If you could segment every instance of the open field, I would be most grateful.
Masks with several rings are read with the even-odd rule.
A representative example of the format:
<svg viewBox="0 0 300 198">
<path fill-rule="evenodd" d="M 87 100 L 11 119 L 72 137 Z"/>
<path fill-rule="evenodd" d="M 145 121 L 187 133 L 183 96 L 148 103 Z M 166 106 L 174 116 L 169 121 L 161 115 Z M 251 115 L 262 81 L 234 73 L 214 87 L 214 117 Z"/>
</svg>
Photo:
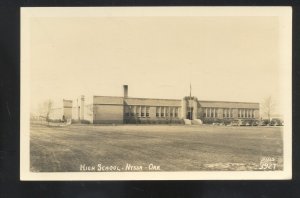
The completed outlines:
<svg viewBox="0 0 300 198">
<path fill-rule="evenodd" d="M 143 167 L 143 171 L 147 171 L 151 163 L 159 167 L 161 171 L 191 171 L 214 170 L 258 170 L 262 157 L 271 157 L 275 158 L 277 163 L 276 170 L 282 169 L 282 127 L 233 127 L 217 126 L 151 125 L 126 125 L 114 126 L 92 125 L 73 125 L 65 127 L 49 127 L 41 125 L 32 124 L 30 138 L 30 162 L 31 171 L 42 172 L 66 172 L 71 171 L 75 172 L 80 171 L 80 165 L 95 166 L 99 164 L 103 166 L 116 166 L 121 167 L 121 171 L 128 171 L 126 164 Z"/>
</svg>

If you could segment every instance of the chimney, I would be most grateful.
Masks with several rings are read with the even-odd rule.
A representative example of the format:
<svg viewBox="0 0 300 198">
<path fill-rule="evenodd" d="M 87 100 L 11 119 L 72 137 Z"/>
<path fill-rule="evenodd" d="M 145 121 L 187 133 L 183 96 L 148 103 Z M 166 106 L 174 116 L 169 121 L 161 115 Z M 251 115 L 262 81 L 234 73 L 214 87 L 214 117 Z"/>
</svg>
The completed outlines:
<svg viewBox="0 0 300 198">
<path fill-rule="evenodd" d="M 123 85 L 124 95 L 123 97 L 126 98 L 128 98 L 128 85 Z"/>
</svg>

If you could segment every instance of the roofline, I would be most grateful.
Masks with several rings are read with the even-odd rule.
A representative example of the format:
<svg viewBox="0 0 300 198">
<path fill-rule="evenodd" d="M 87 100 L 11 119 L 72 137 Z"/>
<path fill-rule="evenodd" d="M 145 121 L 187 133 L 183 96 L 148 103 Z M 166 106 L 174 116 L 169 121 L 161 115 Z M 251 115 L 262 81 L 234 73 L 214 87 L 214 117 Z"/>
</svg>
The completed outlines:
<svg viewBox="0 0 300 198">
<path fill-rule="evenodd" d="M 156 98 L 147 98 L 131 97 L 127 97 L 127 98 L 119 96 L 105 96 L 93 95 L 93 97 L 111 97 L 118 98 L 129 99 L 133 99 L 148 100 L 146 99 L 155 100 L 167 100 L 176 101 L 180 101 L 183 99 L 172 99 Z M 222 101 L 206 100 L 198 100 L 198 102 L 206 102 L 221 103 L 221 102 L 224 103 L 240 103 L 257 104 L 261 104 L 258 102 L 244 102 L 228 101 Z"/>
<path fill-rule="evenodd" d="M 229 101 L 216 101 L 202 100 L 198 100 L 198 102 L 217 102 L 215 103 L 219 102 L 220 104 L 220 102 L 225 103 L 241 103 L 256 104 L 261 104 L 257 102 L 243 102 Z"/>
<path fill-rule="evenodd" d="M 171 99 L 157 98 L 138 98 L 128 97 L 123 99 L 135 99 L 148 100 L 146 99 L 155 100 L 166 100 L 177 101 L 181 101 L 181 99 Z"/>
<path fill-rule="evenodd" d="M 131 99 L 135 99 L 148 100 L 146 99 L 155 100 L 168 100 L 177 101 L 181 101 L 181 99 L 170 99 L 156 98 L 144 98 L 132 97 L 128 97 L 124 98 L 126 97 L 114 96 L 101 96 L 95 95 L 92 97 L 112 97 L 116 98 Z"/>
<path fill-rule="evenodd" d="M 123 98 L 125 97 L 115 96 L 105 96 L 93 95 L 93 97 L 110 97 L 119 98 Z"/>
</svg>

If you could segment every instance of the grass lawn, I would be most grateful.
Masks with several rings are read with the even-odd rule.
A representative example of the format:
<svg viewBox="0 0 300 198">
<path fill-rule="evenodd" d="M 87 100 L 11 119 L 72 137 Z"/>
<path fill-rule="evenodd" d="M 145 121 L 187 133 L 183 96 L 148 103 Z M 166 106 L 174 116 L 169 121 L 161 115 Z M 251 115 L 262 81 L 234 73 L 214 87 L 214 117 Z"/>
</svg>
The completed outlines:
<svg viewBox="0 0 300 198">
<path fill-rule="evenodd" d="M 215 126 L 153 125 L 126 125 L 114 126 L 92 125 L 74 125 L 63 127 L 49 127 L 32 123 L 30 138 L 30 163 L 31 171 L 38 172 L 76 172 L 80 171 L 80 165 L 95 166 L 99 164 L 106 166 L 119 166 L 123 168 L 128 164 L 135 166 L 142 166 L 145 172 L 151 163 L 159 167 L 161 171 L 191 171 L 214 170 L 258 170 L 262 157 L 271 157 L 275 158 L 277 163 L 276 170 L 282 170 L 282 158 L 283 154 L 282 131 L 282 127 L 237 127 Z M 122 172 L 128 169 L 121 169 Z"/>
</svg>

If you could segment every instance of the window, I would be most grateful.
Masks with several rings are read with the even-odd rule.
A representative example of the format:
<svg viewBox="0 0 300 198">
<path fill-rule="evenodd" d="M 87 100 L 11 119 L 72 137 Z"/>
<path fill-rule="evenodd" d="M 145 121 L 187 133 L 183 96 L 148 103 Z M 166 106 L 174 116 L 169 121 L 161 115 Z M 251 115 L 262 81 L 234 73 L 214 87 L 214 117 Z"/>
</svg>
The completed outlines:
<svg viewBox="0 0 300 198">
<path fill-rule="evenodd" d="M 145 117 L 145 106 L 142 106 L 141 109 L 141 117 Z"/>
<path fill-rule="evenodd" d="M 215 114 L 216 119 L 218 117 L 217 113 L 218 109 L 215 108 L 214 110 Z"/>
<path fill-rule="evenodd" d="M 130 106 L 130 113 L 133 118 L 134 116 L 134 114 L 135 106 Z"/>
<path fill-rule="evenodd" d="M 139 117 L 140 115 L 140 108 L 141 110 L 140 106 L 137 106 L 136 109 L 136 116 Z"/>
<path fill-rule="evenodd" d="M 170 116 L 169 115 L 169 107 L 166 107 L 166 117 Z"/>
<path fill-rule="evenodd" d="M 172 106 L 170 109 L 170 117 L 173 117 L 173 113 L 174 109 Z"/>
<path fill-rule="evenodd" d="M 159 117 L 160 113 L 160 107 L 156 107 L 156 117 Z"/>
<path fill-rule="evenodd" d="M 176 107 L 175 110 L 175 117 L 178 117 L 178 107 Z"/>
<path fill-rule="evenodd" d="M 214 113 L 212 108 L 210 108 L 210 117 L 214 117 Z"/>
<path fill-rule="evenodd" d="M 149 113 L 150 107 L 146 107 L 146 117 L 149 117 Z"/>
<path fill-rule="evenodd" d="M 161 117 L 165 117 L 164 116 L 165 107 L 161 107 Z"/>
<path fill-rule="evenodd" d="M 125 106 L 124 109 L 124 113 L 126 117 L 129 117 L 130 115 L 129 111 L 130 113 L 130 107 L 129 106 Z"/>
<path fill-rule="evenodd" d="M 203 110 L 203 117 L 206 117 L 207 113 L 205 112 L 207 111 L 205 107 Z"/>
</svg>

